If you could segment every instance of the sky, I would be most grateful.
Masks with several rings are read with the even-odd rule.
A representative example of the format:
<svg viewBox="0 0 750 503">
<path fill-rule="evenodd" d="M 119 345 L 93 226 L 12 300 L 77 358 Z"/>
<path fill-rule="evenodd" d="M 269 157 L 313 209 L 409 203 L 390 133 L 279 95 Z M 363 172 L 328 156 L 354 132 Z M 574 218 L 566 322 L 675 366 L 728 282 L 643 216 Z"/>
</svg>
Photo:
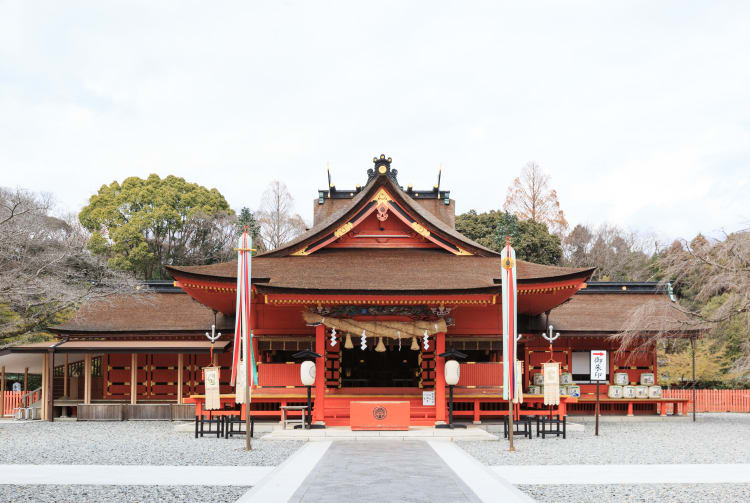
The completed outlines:
<svg viewBox="0 0 750 503">
<path fill-rule="evenodd" d="M 220 190 L 233 208 L 258 208 L 264 188 L 275 178 L 286 183 L 303 218 L 310 223 L 317 189 L 326 187 L 326 164 L 339 189 L 364 183 L 374 155 L 389 155 L 402 183 L 430 189 L 443 165 L 442 188 L 450 190 L 458 213 L 501 208 L 509 185 L 528 161 L 536 161 L 548 175 L 570 224 L 611 224 L 666 240 L 703 233 L 715 236 L 750 226 L 750 3 L 713 1 L 356 2 L 272 1 L 233 2 L 71 1 L 0 0 L 0 186 L 54 193 L 59 211 L 78 211 L 101 185 L 130 176 L 174 175 Z"/>
</svg>

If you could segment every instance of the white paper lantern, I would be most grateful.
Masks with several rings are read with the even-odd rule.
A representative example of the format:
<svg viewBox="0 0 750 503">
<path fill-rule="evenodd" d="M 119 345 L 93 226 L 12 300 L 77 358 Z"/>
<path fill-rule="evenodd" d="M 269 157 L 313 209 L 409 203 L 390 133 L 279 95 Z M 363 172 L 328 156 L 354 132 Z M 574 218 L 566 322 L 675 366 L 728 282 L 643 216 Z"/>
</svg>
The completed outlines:
<svg viewBox="0 0 750 503">
<path fill-rule="evenodd" d="M 455 385 L 458 383 L 460 376 L 460 368 L 459 363 L 455 360 L 448 360 L 445 364 L 445 380 L 447 385 Z"/>
<path fill-rule="evenodd" d="M 304 386 L 311 386 L 315 384 L 316 374 L 316 366 L 314 362 L 309 360 L 302 362 L 300 371 L 301 381 Z"/>
</svg>

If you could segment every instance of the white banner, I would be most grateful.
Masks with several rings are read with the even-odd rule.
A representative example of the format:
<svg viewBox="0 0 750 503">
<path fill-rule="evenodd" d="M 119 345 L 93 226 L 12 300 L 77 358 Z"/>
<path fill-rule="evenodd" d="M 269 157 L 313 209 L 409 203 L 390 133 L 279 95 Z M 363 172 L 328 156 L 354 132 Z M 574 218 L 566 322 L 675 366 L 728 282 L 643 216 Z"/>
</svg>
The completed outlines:
<svg viewBox="0 0 750 503">
<path fill-rule="evenodd" d="M 220 401 L 219 367 L 205 367 L 203 369 L 205 381 L 205 403 L 204 410 L 216 410 L 221 408 Z"/>
</svg>

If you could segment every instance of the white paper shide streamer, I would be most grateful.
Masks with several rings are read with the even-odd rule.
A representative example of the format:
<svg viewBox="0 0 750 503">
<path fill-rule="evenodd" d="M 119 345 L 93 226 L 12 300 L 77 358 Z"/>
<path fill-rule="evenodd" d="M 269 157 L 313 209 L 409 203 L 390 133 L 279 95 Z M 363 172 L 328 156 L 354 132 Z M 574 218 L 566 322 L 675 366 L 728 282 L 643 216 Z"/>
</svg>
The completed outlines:
<svg viewBox="0 0 750 503">
<path fill-rule="evenodd" d="M 331 332 L 330 346 L 332 347 L 335 346 L 337 340 L 336 335 L 337 333 L 335 328 L 333 328 Z"/>
</svg>

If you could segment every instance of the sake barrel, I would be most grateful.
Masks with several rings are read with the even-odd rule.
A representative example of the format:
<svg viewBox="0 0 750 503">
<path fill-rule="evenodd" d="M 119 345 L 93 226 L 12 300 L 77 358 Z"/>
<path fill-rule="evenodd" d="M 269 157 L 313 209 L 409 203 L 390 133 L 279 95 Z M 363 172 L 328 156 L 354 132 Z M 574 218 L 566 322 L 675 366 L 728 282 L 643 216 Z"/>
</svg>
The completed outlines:
<svg viewBox="0 0 750 503">
<path fill-rule="evenodd" d="M 649 396 L 649 398 L 661 398 L 662 394 L 662 391 L 661 386 L 649 386 L 648 390 Z"/>
<path fill-rule="evenodd" d="M 542 386 L 544 383 L 544 379 L 543 374 L 539 373 L 536 373 L 532 375 L 532 383 L 535 385 Z"/>
<path fill-rule="evenodd" d="M 533 395 L 541 395 L 542 393 L 541 387 L 537 385 L 530 385 L 528 388 L 527 393 Z"/>
<path fill-rule="evenodd" d="M 653 386 L 655 383 L 654 373 L 642 373 L 640 376 L 640 384 L 643 385 L 649 386 Z"/>
<path fill-rule="evenodd" d="M 562 386 L 562 384 L 559 388 L 560 395 L 568 395 L 568 387 L 566 386 Z"/>
<path fill-rule="evenodd" d="M 573 384 L 573 378 L 571 373 L 562 373 L 560 377 L 560 381 L 561 385 L 568 385 Z"/>
<path fill-rule="evenodd" d="M 628 373 L 624 373 L 620 372 L 614 374 L 614 384 L 616 385 L 620 385 L 620 386 L 629 384 L 629 378 Z"/>
<path fill-rule="evenodd" d="M 636 387 L 631 385 L 626 385 L 624 386 L 623 387 L 623 398 L 635 398 L 636 396 Z"/>
<path fill-rule="evenodd" d="M 649 386 L 639 385 L 635 387 L 635 397 L 639 399 L 645 399 L 649 397 Z"/>
<path fill-rule="evenodd" d="M 573 397 L 580 397 L 581 392 L 580 391 L 580 386 L 576 385 L 569 385 L 567 386 L 568 390 L 568 394 Z"/>
<path fill-rule="evenodd" d="M 610 385 L 608 391 L 608 397 L 618 399 L 623 397 L 623 387 L 619 385 Z"/>
</svg>

